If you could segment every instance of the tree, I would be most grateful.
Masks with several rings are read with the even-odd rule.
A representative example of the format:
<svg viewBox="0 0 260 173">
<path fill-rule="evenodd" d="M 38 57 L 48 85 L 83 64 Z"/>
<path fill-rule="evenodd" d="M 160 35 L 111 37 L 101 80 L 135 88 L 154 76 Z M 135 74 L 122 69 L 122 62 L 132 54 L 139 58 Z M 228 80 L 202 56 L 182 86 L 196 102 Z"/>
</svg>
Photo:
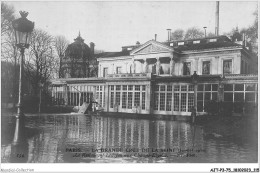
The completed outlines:
<svg viewBox="0 0 260 173">
<path fill-rule="evenodd" d="M 61 74 L 61 68 L 62 58 L 64 58 L 65 54 L 65 52 L 69 44 L 69 41 L 64 37 L 66 36 L 59 35 L 61 36 L 56 36 L 54 40 L 54 46 L 56 50 L 56 52 L 59 58 L 59 63 L 57 68 L 58 70 L 59 77 L 60 79 L 62 75 Z"/>
<path fill-rule="evenodd" d="M 17 63 L 19 55 L 19 53 L 17 47 L 16 47 L 13 33 L 12 22 L 15 18 L 14 11 L 15 13 L 13 6 L 11 6 L 3 2 L 1 2 L 1 61 L 5 61 L 11 63 L 10 65 L 9 63 L 9 68 L 11 68 L 12 73 L 9 73 L 8 78 L 9 79 L 5 81 L 9 81 L 8 85 L 11 89 L 12 90 L 13 104 L 15 107 L 17 92 L 18 94 L 18 77 L 17 73 L 18 69 Z M 4 89 L 3 92 L 7 92 Z"/>
<path fill-rule="evenodd" d="M 247 41 L 251 44 L 252 48 L 252 52 L 257 58 L 258 54 L 258 10 L 257 8 L 253 14 L 255 16 L 255 20 L 253 24 L 248 28 L 240 31 L 243 33 L 244 32 L 247 38 Z"/>
<path fill-rule="evenodd" d="M 12 22 L 15 18 L 14 15 L 14 11 L 15 13 L 13 6 L 10 6 L 3 2 L 1 2 L 1 37 L 3 37 L 6 33 L 12 29 Z"/>
<path fill-rule="evenodd" d="M 17 53 L 17 49 L 15 45 L 14 35 L 13 34 L 12 21 L 15 19 L 14 14 L 14 10 L 13 6 L 10 6 L 3 2 L 1 2 L 1 60 L 10 61 L 10 62 L 14 62 L 16 61 Z"/>
<path fill-rule="evenodd" d="M 175 29 L 171 36 L 171 39 L 174 40 L 182 40 L 184 37 L 184 30 L 180 29 L 176 29 L 176 31 Z"/>
<path fill-rule="evenodd" d="M 204 37 L 204 32 L 200 29 L 196 27 L 190 27 L 192 28 L 188 28 L 185 34 L 185 37 L 183 38 L 188 39 L 193 39 L 200 38 Z"/>
<path fill-rule="evenodd" d="M 35 29 L 33 32 L 29 49 L 28 54 L 25 59 L 25 74 L 27 78 L 30 82 L 32 86 L 34 93 L 34 95 L 37 95 L 39 89 L 39 85 L 42 84 L 46 85 L 48 81 L 52 76 L 52 75 L 55 70 L 55 58 L 53 55 L 53 39 L 51 35 L 50 35 L 45 31 L 39 29 Z"/>
</svg>

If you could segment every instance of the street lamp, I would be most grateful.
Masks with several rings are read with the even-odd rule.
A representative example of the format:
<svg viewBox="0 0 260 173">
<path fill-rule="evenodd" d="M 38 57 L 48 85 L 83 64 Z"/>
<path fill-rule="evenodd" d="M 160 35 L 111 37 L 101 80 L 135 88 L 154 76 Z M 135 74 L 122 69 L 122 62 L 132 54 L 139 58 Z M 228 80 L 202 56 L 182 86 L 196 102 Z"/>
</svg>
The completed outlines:
<svg viewBox="0 0 260 173">
<path fill-rule="evenodd" d="M 29 21 L 26 17 L 28 16 L 28 12 L 22 11 L 20 11 L 21 18 L 14 20 L 12 23 L 13 29 L 14 27 L 16 45 L 20 50 L 21 54 L 20 63 L 20 68 L 19 87 L 19 95 L 17 115 L 16 117 L 19 118 L 24 115 L 23 114 L 21 109 L 22 105 L 22 82 L 23 70 L 23 66 L 24 52 L 25 48 L 29 48 L 29 43 L 31 38 L 31 34 L 34 28 L 34 22 Z"/>
</svg>

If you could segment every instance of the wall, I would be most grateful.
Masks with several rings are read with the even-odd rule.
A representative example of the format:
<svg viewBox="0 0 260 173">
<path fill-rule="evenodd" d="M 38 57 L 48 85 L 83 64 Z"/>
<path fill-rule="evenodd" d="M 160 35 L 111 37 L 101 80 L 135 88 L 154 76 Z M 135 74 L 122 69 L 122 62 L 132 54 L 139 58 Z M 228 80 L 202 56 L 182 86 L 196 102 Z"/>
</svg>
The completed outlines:
<svg viewBox="0 0 260 173">
<path fill-rule="evenodd" d="M 191 69 L 192 75 L 194 71 L 196 71 L 198 75 L 202 75 L 202 67 L 203 61 L 210 61 L 210 74 L 223 74 L 223 61 L 226 60 L 232 60 L 232 74 L 240 74 L 241 53 L 240 50 L 236 50 L 238 51 L 232 51 L 214 52 L 206 53 L 192 54 L 184 55 L 179 59 L 180 60 L 175 62 L 174 70 L 174 74 L 177 75 L 183 75 L 183 63 L 186 62 L 191 62 Z"/>
</svg>

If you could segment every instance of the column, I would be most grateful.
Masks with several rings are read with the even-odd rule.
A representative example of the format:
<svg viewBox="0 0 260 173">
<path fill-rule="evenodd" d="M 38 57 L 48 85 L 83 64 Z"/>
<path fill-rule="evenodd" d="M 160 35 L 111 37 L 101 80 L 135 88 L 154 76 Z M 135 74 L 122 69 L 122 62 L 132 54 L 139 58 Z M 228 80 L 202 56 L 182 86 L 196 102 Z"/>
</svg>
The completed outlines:
<svg viewBox="0 0 260 173">
<path fill-rule="evenodd" d="M 156 59 L 157 60 L 156 65 L 156 75 L 160 75 L 160 61 L 158 56 Z"/>
<path fill-rule="evenodd" d="M 153 111 L 154 99 L 152 99 L 154 96 L 154 90 L 152 86 L 151 87 L 151 83 L 150 81 L 148 85 L 146 85 L 146 103 L 145 101 L 146 106 L 146 110 L 149 111 L 146 113 L 153 114 Z"/>
<path fill-rule="evenodd" d="M 104 97 L 105 95 L 104 101 L 105 105 L 104 106 L 104 110 L 106 110 L 106 112 L 109 112 L 109 103 L 110 105 L 109 99 L 110 101 L 109 94 L 109 85 L 107 84 L 105 85 L 104 86 Z"/>
<path fill-rule="evenodd" d="M 198 64 L 198 58 L 195 58 L 194 70 L 192 71 L 197 71 L 199 73 L 200 72 Z"/>
<path fill-rule="evenodd" d="M 148 69 L 147 71 L 147 66 L 148 62 L 147 64 L 147 59 L 144 59 L 144 70 L 143 68 L 144 71 L 142 72 L 147 73 Z"/>
<path fill-rule="evenodd" d="M 64 104 L 67 105 L 68 105 L 68 86 L 66 85 L 65 84 L 63 89 L 64 95 Z"/>
<path fill-rule="evenodd" d="M 136 68 L 134 60 L 132 61 L 133 67 L 132 73 L 135 73 L 136 69 L 134 68 Z"/>
<path fill-rule="evenodd" d="M 102 77 L 102 72 L 101 63 L 99 66 L 98 73 L 99 71 L 98 76 L 98 77 Z"/>
<path fill-rule="evenodd" d="M 212 74 L 221 74 L 220 70 L 219 72 L 219 67 L 220 63 L 219 62 L 219 56 L 217 56 L 216 55 L 215 60 L 216 64 L 215 62 L 216 71 L 214 72 L 213 68 L 213 64 L 211 64 L 212 71 L 211 69 L 210 69 L 212 72 Z"/>
<path fill-rule="evenodd" d="M 128 73 L 127 66 L 128 63 L 125 63 L 125 73 Z"/>
<path fill-rule="evenodd" d="M 195 111 L 197 114 L 197 93 L 198 85 L 196 81 L 194 84 L 194 103 Z"/>
<path fill-rule="evenodd" d="M 110 74 L 115 74 L 115 68 L 114 70 L 115 66 L 116 65 L 112 64 L 112 73 Z"/>
<path fill-rule="evenodd" d="M 175 69 L 174 68 L 175 64 L 175 60 L 174 62 L 173 57 L 170 57 L 170 75 L 174 75 L 174 71 Z"/>
</svg>

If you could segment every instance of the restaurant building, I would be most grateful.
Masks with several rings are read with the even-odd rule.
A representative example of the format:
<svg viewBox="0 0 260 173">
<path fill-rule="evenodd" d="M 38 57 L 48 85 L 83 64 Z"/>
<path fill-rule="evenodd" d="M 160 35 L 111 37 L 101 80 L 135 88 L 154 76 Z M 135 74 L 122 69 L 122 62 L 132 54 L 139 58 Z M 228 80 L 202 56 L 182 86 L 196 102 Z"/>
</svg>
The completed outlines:
<svg viewBox="0 0 260 173">
<path fill-rule="evenodd" d="M 257 65 L 254 59 L 251 55 L 246 42 L 242 37 L 230 39 L 226 36 L 216 36 L 197 39 L 162 42 L 151 40 L 143 44 L 138 43 L 135 45 L 122 47 L 122 50 L 118 52 L 106 52 L 96 55 L 98 63 L 98 77 L 94 78 L 65 78 L 57 79 L 52 81 L 52 96 L 56 104 L 62 104 L 68 106 L 79 106 L 84 102 L 97 101 L 99 108 L 106 112 L 119 112 L 139 114 L 174 115 L 187 116 L 191 116 L 191 111 L 194 106 L 199 116 L 211 112 L 215 112 L 223 111 L 234 114 L 256 113 L 257 109 L 257 85 L 258 81 L 257 72 Z M 211 104 L 216 105 L 212 108 Z"/>
</svg>

